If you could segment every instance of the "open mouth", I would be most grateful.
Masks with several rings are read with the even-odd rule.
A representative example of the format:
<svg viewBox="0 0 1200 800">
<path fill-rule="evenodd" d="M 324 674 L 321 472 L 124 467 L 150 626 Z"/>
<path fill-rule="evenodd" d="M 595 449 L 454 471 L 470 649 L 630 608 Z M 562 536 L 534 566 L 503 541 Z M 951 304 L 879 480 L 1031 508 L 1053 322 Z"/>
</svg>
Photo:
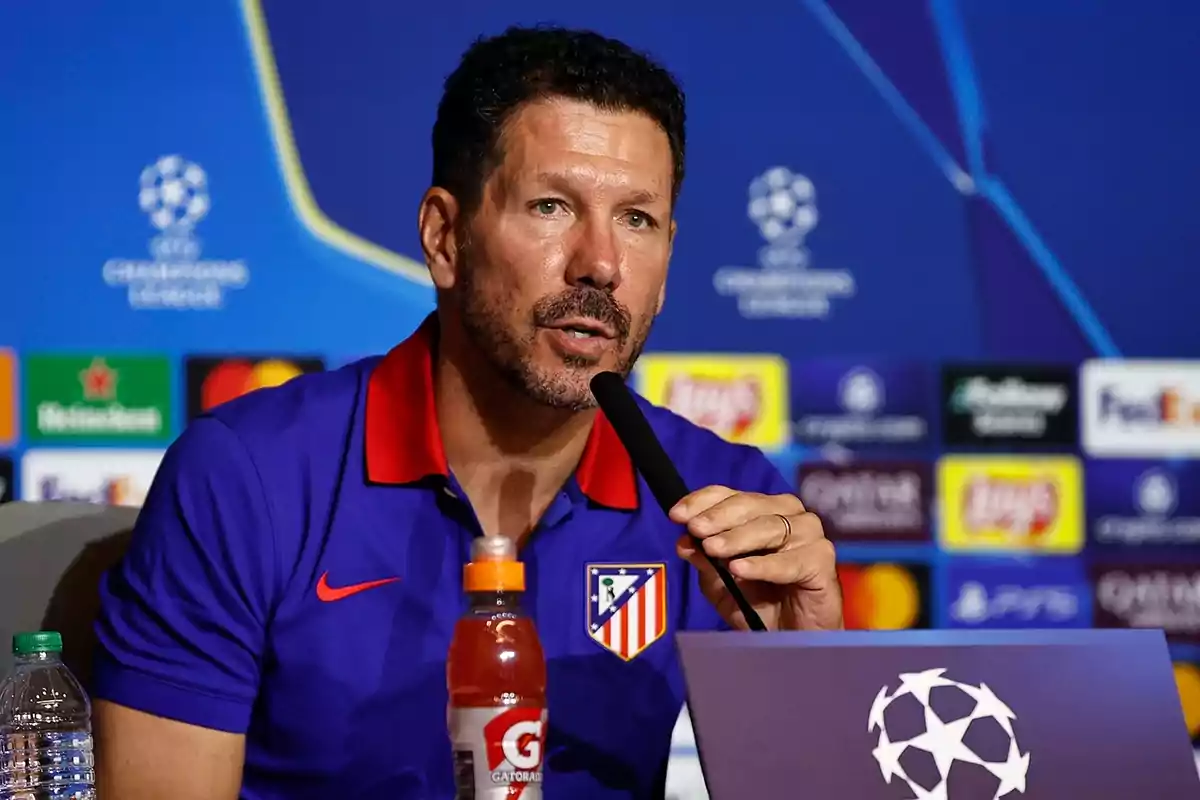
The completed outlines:
<svg viewBox="0 0 1200 800">
<path fill-rule="evenodd" d="M 572 338 L 579 339 L 592 339 L 596 338 L 609 339 L 615 338 L 615 332 L 609 327 L 597 321 L 581 319 L 569 319 L 548 327 L 565 332 Z"/>
</svg>

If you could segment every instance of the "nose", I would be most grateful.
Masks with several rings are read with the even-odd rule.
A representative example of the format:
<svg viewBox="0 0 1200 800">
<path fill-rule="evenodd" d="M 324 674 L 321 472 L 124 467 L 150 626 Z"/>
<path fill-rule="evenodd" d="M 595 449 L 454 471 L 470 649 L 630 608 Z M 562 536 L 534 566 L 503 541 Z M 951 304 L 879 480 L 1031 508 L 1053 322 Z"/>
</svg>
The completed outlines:
<svg viewBox="0 0 1200 800">
<path fill-rule="evenodd" d="M 614 290 L 621 284 L 621 250 L 614 221 L 590 217 L 577 227 L 577 237 L 567 267 L 566 280 L 571 285 L 588 285 L 608 291 Z"/>
</svg>

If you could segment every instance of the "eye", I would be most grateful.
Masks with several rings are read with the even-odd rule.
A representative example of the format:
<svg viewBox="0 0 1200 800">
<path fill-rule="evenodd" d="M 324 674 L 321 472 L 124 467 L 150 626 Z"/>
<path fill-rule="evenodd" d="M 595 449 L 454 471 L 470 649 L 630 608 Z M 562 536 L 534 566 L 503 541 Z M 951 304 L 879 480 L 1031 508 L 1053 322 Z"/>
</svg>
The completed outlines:
<svg viewBox="0 0 1200 800">
<path fill-rule="evenodd" d="M 560 200 L 552 198 L 541 198 L 530 203 L 530 208 L 537 213 L 544 216 L 552 216 L 563 208 L 563 204 Z"/>
<path fill-rule="evenodd" d="M 653 228 L 657 226 L 657 222 L 647 213 L 637 210 L 632 210 L 627 213 L 626 217 L 630 226 L 635 229 L 640 229 Z"/>
</svg>

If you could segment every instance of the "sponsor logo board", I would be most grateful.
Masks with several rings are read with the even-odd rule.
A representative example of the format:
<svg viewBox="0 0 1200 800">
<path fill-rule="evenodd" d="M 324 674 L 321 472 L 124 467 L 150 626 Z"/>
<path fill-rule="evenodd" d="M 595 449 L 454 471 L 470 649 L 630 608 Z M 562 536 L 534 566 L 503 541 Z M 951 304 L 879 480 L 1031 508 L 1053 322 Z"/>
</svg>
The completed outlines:
<svg viewBox="0 0 1200 800">
<path fill-rule="evenodd" d="M 1127 547 L 1150 546 L 1200 546 L 1200 462 L 1129 459 L 1088 460 L 1085 466 L 1085 480 L 1089 539 L 1094 545 Z"/>
<path fill-rule="evenodd" d="M 14 464 L 11 458 L 4 456 L 0 456 L 0 503 L 8 502 L 13 500 L 15 496 L 14 487 Z"/>
<path fill-rule="evenodd" d="M 167 357 L 153 356 L 90 354 L 85 355 L 29 354 L 23 358 L 25 434 L 33 442 L 61 442 L 85 440 L 160 441 L 171 436 L 171 368 Z"/>
<path fill-rule="evenodd" d="M 930 517 L 932 497 L 932 464 L 925 462 L 856 462 L 844 465 L 824 462 L 801 464 L 797 475 L 798 494 L 806 509 L 820 517 L 827 537 L 834 541 L 926 541 L 930 539 Z"/>
<path fill-rule="evenodd" d="M 1094 591 L 1094 617 L 1096 626 L 1106 628 L 1161 628 L 1170 640 L 1200 642 L 1200 564 L 1094 563 L 1091 568 Z"/>
<path fill-rule="evenodd" d="M 1089 626 L 1091 614 L 1091 590 L 1082 566 L 1077 560 L 1044 558 L 1021 562 L 993 562 L 953 558 L 945 567 L 946 583 L 946 626 L 953 628 L 1072 628 Z"/>
<path fill-rule="evenodd" d="M 711 430 L 731 442 L 748 444 L 767 450 L 781 449 L 789 444 L 788 377 L 787 364 L 781 357 L 772 355 L 724 355 L 651 353 L 642 355 L 634 372 L 636 390 L 652 403 L 669 409 L 698 425 Z"/>
<path fill-rule="evenodd" d="M 791 407 L 794 420 L 793 435 L 797 442 L 814 446 L 833 444 L 849 446 L 917 447 L 929 443 L 933 403 L 930 375 L 923 365 L 900 362 L 868 362 L 826 359 L 793 365 Z"/>
<path fill-rule="evenodd" d="M 877 562 L 873 563 L 843 563 L 838 565 L 837 570 L 843 593 L 845 628 L 856 630 L 891 630 L 929 627 L 930 618 L 929 597 L 929 569 L 925 564 Z"/>
<path fill-rule="evenodd" d="M 1005 447 L 1029 445 L 1073 446 L 1078 440 L 1078 413 L 1076 372 L 1073 367 L 980 365 L 947 365 L 942 372 L 942 427 L 945 444 L 956 446 L 988 446 Z"/>
<path fill-rule="evenodd" d="M 1082 430 L 1083 448 L 1088 455 L 1095 457 L 1157 458 L 1164 457 L 1200 457 L 1200 361 L 1093 360 L 1085 363 L 1081 371 Z"/>
<path fill-rule="evenodd" d="M 27 451 L 21 461 L 21 497 L 27 501 L 65 501 L 141 507 L 164 454 L 163 450 L 77 449 L 43 449 Z"/>
<path fill-rule="evenodd" d="M 17 440 L 17 399 L 18 395 L 17 378 L 17 362 L 15 353 L 11 349 L 0 348 L 0 446 L 12 445 Z"/>
<path fill-rule="evenodd" d="M 185 362 L 187 415 L 189 420 L 219 405 L 258 389 L 279 386 L 302 374 L 324 371 L 324 361 L 319 357 L 276 355 L 236 356 L 198 355 L 187 357 Z"/>
<path fill-rule="evenodd" d="M 1084 542 L 1081 470 L 1078 460 L 1071 457 L 1011 457 L 947 456 L 938 462 L 940 537 L 943 548 L 950 552 L 1015 552 L 1057 554 L 1074 554 L 1081 550 Z"/>
</svg>

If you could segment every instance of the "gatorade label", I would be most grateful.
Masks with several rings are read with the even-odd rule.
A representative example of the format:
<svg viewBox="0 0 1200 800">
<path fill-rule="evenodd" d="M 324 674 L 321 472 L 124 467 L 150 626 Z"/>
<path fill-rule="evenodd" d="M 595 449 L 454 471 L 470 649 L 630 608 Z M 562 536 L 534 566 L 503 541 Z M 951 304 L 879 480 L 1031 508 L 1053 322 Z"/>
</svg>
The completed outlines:
<svg viewBox="0 0 1200 800">
<path fill-rule="evenodd" d="M 450 708 L 448 721 L 454 753 L 456 800 L 538 800 L 542 799 L 543 759 L 547 715 L 545 709 L 526 707 L 498 707 L 494 708 Z"/>
</svg>

